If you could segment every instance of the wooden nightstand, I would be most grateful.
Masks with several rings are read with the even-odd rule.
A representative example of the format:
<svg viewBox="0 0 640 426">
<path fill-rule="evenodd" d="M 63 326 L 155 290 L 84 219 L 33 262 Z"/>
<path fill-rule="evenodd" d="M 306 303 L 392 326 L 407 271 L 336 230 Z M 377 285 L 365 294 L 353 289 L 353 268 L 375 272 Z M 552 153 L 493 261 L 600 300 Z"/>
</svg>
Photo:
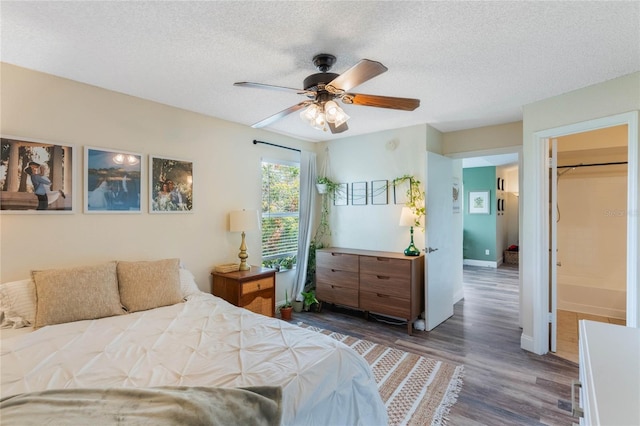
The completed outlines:
<svg viewBox="0 0 640 426">
<path fill-rule="evenodd" d="M 268 316 L 275 317 L 275 276 L 276 270 L 252 265 L 250 271 L 237 271 L 226 273 L 212 272 L 213 281 L 212 292 L 213 295 L 220 297 L 237 306 L 245 308 L 254 312 Z"/>
</svg>

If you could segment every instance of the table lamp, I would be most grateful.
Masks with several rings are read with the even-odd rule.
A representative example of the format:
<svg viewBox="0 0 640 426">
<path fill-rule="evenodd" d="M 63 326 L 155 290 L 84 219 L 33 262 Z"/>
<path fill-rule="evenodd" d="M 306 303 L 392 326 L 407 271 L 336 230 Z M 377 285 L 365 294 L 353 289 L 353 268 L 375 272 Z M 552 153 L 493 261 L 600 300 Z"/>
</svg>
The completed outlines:
<svg viewBox="0 0 640 426">
<path fill-rule="evenodd" d="M 248 256 L 247 251 L 247 247 L 245 241 L 245 232 L 259 229 L 258 212 L 257 210 L 244 210 L 232 211 L 230 214 L 230 232 L 242 232 L 242 238 L 238 256 L 240 259 L 240 263 L 239 270 L 242 271 L 250 270 L 250 267 L 247 263 Z"/>
<path fill-rule="evenodd" d="M 415 247 L 413 237 L 413 226 L 415 225 L 417 217 L 409 207 L 403 207 L 402 210 L 400 219 L 399 226 L 410 226 L 410 236 L 411 234 L 410 245 L 404 251 L 405 256 L 416 256 L 420 255 L 420 250 Z"/>
</svg>

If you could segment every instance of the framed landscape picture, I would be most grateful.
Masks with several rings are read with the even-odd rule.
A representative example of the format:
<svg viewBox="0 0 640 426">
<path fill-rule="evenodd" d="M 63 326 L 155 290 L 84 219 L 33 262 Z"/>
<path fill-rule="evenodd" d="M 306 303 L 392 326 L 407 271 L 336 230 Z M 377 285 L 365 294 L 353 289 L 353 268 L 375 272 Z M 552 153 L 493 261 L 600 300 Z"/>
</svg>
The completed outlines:
<svg viewBox="0 0 640 426">
<path fill-rule="evenodd" d="M 150 156 L 149 177 L 149 205 L 150 213 L 185 213 L 193 211 L 193 162 L 185 160 L 165 158 L 154 156 Z"/>
<path fill-rule="evenodd" d="M 141 154 L 102 148 L 85 147 L 84 188 L 84 213 L 141 213 L 141 179 L 143 167 Z"/>
<path fill-rule="evenodd" d="M 0 212 L 7 213 L 43 214 L 73 213 L 75 207 L 74 199 L 75 195 L 74 146 L 34 139 L 6 136 L 2 136 L 0 146 Z"/>
</svg>

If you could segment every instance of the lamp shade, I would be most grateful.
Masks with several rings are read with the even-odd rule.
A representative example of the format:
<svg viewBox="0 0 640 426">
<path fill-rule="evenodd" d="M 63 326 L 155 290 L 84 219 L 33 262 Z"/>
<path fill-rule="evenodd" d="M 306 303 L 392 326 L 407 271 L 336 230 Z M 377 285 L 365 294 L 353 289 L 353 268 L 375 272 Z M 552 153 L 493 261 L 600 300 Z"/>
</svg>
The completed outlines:
<svg viewBox="0 0 640 426">
<path fill-rule="evenodd" d="M 230 214 L 230 232 L 246 232 L 253 231 L 259 229 L 258 210 L 244 210 L 232 211 Z"/>
<path fill-rule="evenodd" d="M 415 225 L 417 217 L 409 207 L 403 207 L 402 210 L 399 223 L 399 226 L 406 226 L 406 227 Z"/>
</svg>

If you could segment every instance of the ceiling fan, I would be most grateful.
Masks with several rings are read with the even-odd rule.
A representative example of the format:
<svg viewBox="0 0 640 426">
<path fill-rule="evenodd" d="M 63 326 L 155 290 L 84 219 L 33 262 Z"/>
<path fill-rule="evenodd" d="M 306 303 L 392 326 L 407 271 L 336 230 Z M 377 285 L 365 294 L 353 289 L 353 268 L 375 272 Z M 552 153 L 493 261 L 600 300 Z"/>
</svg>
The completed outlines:
<svg viewBox="0 0 640 426">
<path fill-rule="evenodd" d="M 319 72 L 308 76 L 304 80 L 302 89 L 249 82 L 235 82 L 235 86 L 259 88 L 293 92 L 310 98 L 251 125 L 255 128 L 265 127 L 282 118 L 296 111 L 302 110 L 301 118 L 315 128 L 326 131 L 328 127 L 332 133 L 340 133 L 348 129 L 346 122 L 350 117 L 337 105 L 336 100 L 340 100 L 345 104 L 350 104 L 410 111 L 416 110 L 420 103 L 419 99 L 391 97 L 347 92 L 353 88 L 389 70 L 383 64 L 367 59 L 363 59 L 342 74 L 328 72 L 335 63 L 337 58 L 333 55 L 324 53 L 314 56 L 313 63 Z"/>
</svg>

